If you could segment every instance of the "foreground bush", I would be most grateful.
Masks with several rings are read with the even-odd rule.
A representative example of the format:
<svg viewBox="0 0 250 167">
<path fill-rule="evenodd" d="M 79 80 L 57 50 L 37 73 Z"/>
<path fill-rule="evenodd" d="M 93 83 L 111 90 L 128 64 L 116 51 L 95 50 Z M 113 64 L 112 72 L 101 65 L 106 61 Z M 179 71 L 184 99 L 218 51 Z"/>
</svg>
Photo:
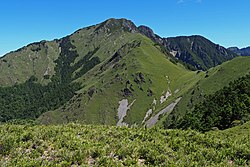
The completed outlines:
<svg viewBox="0 0 250 167">
<path fill-rule="evenodd" d="M 223 131 L 212 131 L 204 134 L 190 130 L 185 131 L 179 130 L 165 130 L 157 128 L 148 129 L 102 126 L 92 126 L 75 124 L 42 126 L 43 125 L 9 125 L 11 124 L 0 125 L 0 166 L 94 166 L 246 166 L 250 165 L 250 123 Z"/>
</svg>

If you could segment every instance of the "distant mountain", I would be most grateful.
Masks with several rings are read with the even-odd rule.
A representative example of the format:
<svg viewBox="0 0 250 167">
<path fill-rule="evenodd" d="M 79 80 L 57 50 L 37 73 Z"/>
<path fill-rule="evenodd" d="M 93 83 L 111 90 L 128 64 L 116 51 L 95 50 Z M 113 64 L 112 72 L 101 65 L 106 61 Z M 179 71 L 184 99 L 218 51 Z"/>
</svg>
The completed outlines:
<svg viewBox="0 0 250 167">
<path fill-rule="evenodd" d="M 227 49 L 239 55 L 244 56 L 250 56 L 250 47 L 248 47 L 240 49 L 237 47 L 231 47 Z"/>
<path fill-rule="evenodd" d="M 173 56 L 185 63 L 193 67 L 193 69 L 204 70 L 206 70 L 210 68 L 218 65 L 224 62 L 232 59 L 236 57 L 237 57 L 237 55 L 229 50 L 219 45 L 215 44 L 207 39 L 201 36 L 196 35 L 194 36 L 184 36 L 167 38 L 163 38 L 155 34 L 154 33 L 149 27 L 143 26 L 139 26 L 141 27 L 138 27 L 140 32 L 154 41 L 160 44 L 166 48 Z"/>
<path fill-rule="evenodd" d="M 234 53 L 219 45 L 215 44 L 209 40 L 201 36 L 196 35 L 194 36 L 184 36 L 168 38 L 164 38 L 165 46 L 169 49 L 171 53 L 179 59 L 193 66 L 197 69 L 206 70 L 210 68 L 218 65 L 224 62 L 232 59 L 238 56 Z"/>
</svg>

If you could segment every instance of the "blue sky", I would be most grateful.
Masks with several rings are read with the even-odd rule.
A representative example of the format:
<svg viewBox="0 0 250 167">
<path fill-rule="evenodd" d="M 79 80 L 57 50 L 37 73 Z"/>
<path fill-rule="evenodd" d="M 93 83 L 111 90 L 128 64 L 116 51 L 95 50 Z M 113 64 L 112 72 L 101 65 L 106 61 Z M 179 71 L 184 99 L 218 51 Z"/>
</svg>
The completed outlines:
<svg viewBox="0 0 250 167">
<path fill-rule="evenodd" d="M 80 28 L 99 23 L 109 18 L 126 18 L 131 20 L 137 25 L 146 25 L 152 28 L 154 32 L 164 37 L 184 35 L 192 35 L 196 34 L 204 36 L 216 43 L 220 44 L 226 47 L 233 46 L 243 47 L 250 46 L 250 0 L 128 0 L 124 1 L 114 0 L 27 0 L 1 0 L 0 5 L 0 56 L 10 51 L 15 50 L 32 42 L 43 40 L 49 40 L 65 36 Z"/>
</svg>

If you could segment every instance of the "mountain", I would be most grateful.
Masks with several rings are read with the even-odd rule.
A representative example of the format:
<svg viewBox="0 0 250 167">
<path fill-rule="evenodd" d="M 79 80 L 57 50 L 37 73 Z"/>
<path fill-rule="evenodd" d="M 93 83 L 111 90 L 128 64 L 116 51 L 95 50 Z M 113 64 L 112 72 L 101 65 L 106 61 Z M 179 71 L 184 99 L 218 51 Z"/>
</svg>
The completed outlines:
<svg viewBox="0 0 250 167">
<path fill-rule="evenodd" d="M 89 124 L 131 125 L 135 124 L 139 125 L 144 124 L 153 115 L 174 102 L 182 94 L 191 87 L 198 81 L 200 75 L 188 70 L 177 62 L 171 61 L 169 52 L 163 52 L 160 46 L 139 32 L 137 27 L 131 21 L 124 19 L 110 19 L 102 23 L 89 27 L 81 29 L 68 36 L 61 39 L 50 41 L 43 41 L 31 44 L 7 55 L 1 58 L 1 82 L 0 95 L 7 98 L 0 99 L 1 108 L 0 121 L 7 121 L 13 119 L 38 119 L 42 123 L 61 123 L 77 121 Z M 146 124 L 154 125 L 157 120 Z"/>
<path fill-rule="evenodd" d="M 148 27 L 144 26 L 139 26 L 138 28 L 140 32 L 151 39 L 157 43 L 161 44 L 166 49 L 176 58 L 187 64 L 190 69 L 202 70 L 206 70 L 210 68 L 218 65 L 224 62 L 232 59 L 236 57 L 237 57 L 237 55 L 229 50 L 219 45 L 215 44 L 209 40 L 201 36 L 196 35 L 194 36 L 184 36 L 167 38 L 163 38 L 155 34 L 154 34 L 153 30 Z"/>
<path fill-rule="evenodd" d="M 239 55 L 244 56 L 249 56 L 250 54 L 250 47 L 243 48 L 239 49 L 238 47 L 231 47 L 227 49 Z"/>
<path fill-rule="evenodd" d="M 92 124 L 131 125 L 135 124 L 139 125 L 144 124 L 147 119 L 153 114 L 158 112 L 163 108 L 167 106 L 181 94 L 187 90 L 197 80 L 196 73 L 189 71 L 182 66 L 171 62 L 166 54 L 162 52 L 159 46 L 146 37 L 142 35 L 134 29 L 131 31 L 125 31 L 121 29 L 122 25 L 114 31 L 106 33 L 106 28 L 116 24 L 121 21 L 125 21 L 125 25 L 132 23 L 125 20 L 110 20 L 104 24 L 93 27 L 93 31 L 88 33 L 94 33 L 98 28 L 99 32 L 96 36 L 98 39 L 91 38 L 99 48 L 96 54 L 100 59 L 101 63 L 96 66 L 87 73 L 74 81 L 82 83 L 82 88 L 78 91 L 78 95 L 74 96 L 70 101 L 63 106 L 53 111 L 47 112 L 41 116 L 38 120 L 43 123 L 60 123 L 79 120 L 87 124 Z M 79 34 L 74 34 L 71 38 L 75 41 L 79 40 Z M 86 34 L 85 30 L 81 30 L 80 34 Z M 87 43 L 91 45 L 91 41 Z M 82 49 L 82 45 L 78 46 Z M 181 91 L 177 92 L 178 88 Z M 83 42 L 77 41 L 82 44 Z M 108 29 L 114 29 L 112 27 Z"/>
<path fill-rule="evenodd" d="M 197 69 L 202 70 L 206 70 L 212 67 L 214 67 L 224 62 L 232 59 L 238 56 L 234 53 L 219 45 L 215 44 L 207 39 L 201 36 L 195 35 L 197 36 L 186 36 L 167 38 L 164 39 L 165 43 L 165 45 L 172 54 L 179 59 L 191 65 Z"/>
<path fill-rule="evenodd" d="M 227 84 L 233 79 L 240 77 L 248 70 L 236 71 L 236 75 L 224 75 L 223 71 L 231 74 L 239 64 L 225 70 L 219 70 L 220 66 L 210 69 L 206 72 L 189 70 L 190 67 L 204 70 L 237 56 L 224 48 L 200 36 L 169 38 L 162 38 L 157 35 L 149 28 L 145 26 L 136 26 L 132 21 L 124 19 L 109 19 L 102 23 L 81 29 L 63 38 L 50 41 L 43 41 L 31 44 L 8 54 L 0 59 L 0 97 L 0 122 L 6 122 L 17 119 L 30 119 L 45 124 L 53 124 L 73 122 L 78 122 L 88 124 L 102 124 L 122 126 L 127 125 L 146 126 L 150 127 L 161 123 L 169 114 L 170 121 L 173 113 L 180 113 L 175 107 L 186 107 L 186 100 L 189 99 L 190 90 L 195 89 L 202 83 L 212 81 L 212 74 L 218 77 L 221 88 Z M 183 53 L 191 55 L 189 60 Z M 234 60 L 227 63 L 233 64 Z M 204 90 L 210 92 L 210 88 Z M 173 48 L 178 52 L 173 52 Z"/>
</svg>

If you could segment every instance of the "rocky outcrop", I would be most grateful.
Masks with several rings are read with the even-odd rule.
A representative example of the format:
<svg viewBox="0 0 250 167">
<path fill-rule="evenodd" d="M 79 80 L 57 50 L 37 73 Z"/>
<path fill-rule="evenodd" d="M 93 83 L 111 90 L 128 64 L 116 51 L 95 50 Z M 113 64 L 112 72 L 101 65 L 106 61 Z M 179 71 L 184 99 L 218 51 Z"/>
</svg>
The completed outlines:
<svg viewBox="0 0 250 167">
<path fill-rule="evenodd" d="M 158 44 L 163 44 L 163 42 L 162 38 L 154 33 L 152 29 L 146 26 L 142 25 L 138 27 L 139 32 L 144 35 L 146 36 L 155 42 L 160 43 Z"/>
<path fill-rule="evenodd" d="M 145 122 L 145 124 L 147 127 L 151 127 L 155 125 L 158 121 L 161 115 L 163 115 L 167 113 L 167 112 L 171 112 L 179 102 L 181 99 L 181 97 L 177 99 L 165 108 L 159 112 L 155 115 L 153 116 Z"/>
</svg>

